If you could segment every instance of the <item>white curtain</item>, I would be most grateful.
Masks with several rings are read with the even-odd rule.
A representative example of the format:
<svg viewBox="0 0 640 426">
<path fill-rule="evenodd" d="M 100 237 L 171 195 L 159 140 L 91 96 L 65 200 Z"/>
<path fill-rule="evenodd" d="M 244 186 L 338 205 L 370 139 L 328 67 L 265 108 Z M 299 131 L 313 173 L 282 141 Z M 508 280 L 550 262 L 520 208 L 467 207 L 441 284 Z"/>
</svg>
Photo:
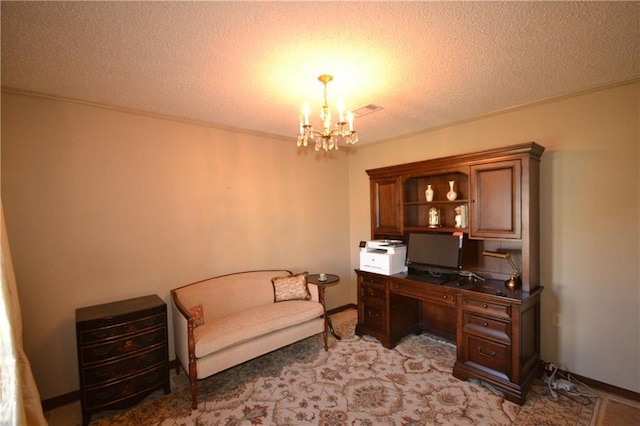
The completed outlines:
<svg viewBox="0 0 640 426">
<path fill-rule="evenodd" d="M 2 287 L 0 307 L 0 425 L 47 425 L 42 409 L 39 393 L 32 373 L 31 367 L 23 348 L 23 333 L 21 312 L 8 240 L 3 209 L 0 201 L 1 231 L 1 265 Z"/>
</svg>

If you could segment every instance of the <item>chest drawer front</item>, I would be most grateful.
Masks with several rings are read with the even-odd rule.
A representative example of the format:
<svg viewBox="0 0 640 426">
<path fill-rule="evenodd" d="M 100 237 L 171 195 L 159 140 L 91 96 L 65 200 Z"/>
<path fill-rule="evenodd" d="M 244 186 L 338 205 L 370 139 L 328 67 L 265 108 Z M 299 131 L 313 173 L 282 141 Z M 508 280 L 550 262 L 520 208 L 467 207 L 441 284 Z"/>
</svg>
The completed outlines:
<svg viewBox="0 0 640 426">
<path fill-rule="evenodd" d="M 463 310 L 474 312 L 493 317 L 507 320 L 511 320 L 511 307 L 507 305 L 489 302 L 482 300 L 465 297 L 463 301 Z"/>
<path fill-rule="evenodd" d="M 119 380 L 127 376 L 154 366 L 167 365 L 168 360 L 167 349 L 164 345 L 154 350 L 138 354 L 138 355 L 118 360 L 108 364 L 100 364 L 96 366 L 86 368 L 82 370 L 84 385 L 91 386 Z"/>
<path fill-rule="evenodd" d="M 115 325 L 92 329 L 82 330 L 79 334 L 80 344 L 86 344 L 129 334 L 134 333 L 157 326 L 163 326 L 166 322 L 166 315 L 163 313 L 136 320 Z"/>
<path fill-rule="evenodd" d="M 503 322 L 490 319 L 470 314 L 465 312 L 463 315 L 463 331 L 466 333 L 470 333 L 500 341 L 506 344 L 511 344 L 510 331 L 510 324 Z"/>
<path fill-rule="evenodd" d="M 127 399 L 146 392 L 163 384 L 167 378 L 168 370 L 164 367 L 159 367 L 129 379 L 108 385 L 91 389 L 86 389 L 83 391 L 87 410 L 94 410 L 106 405 L 116 402 L 126 401 Z"/>
<path fill-rule="evenodd" d="M 498 343 L 470 335 L 466 335 L 466 353 L 464 356 L 466 362 L 472 364 L 473 367 L 483 370 L 488 370 L 492 374 L 510 381 L 510 377 L 511 368 L 510 363 L 511 353 L 511 346 Z"/>
<path fill-rule="evenodd" d="M 151 331 L 124 339 L 120 339 L 107 343 L 81 347 L 82 364 L 87 363 L 97 362 L 129 354 L 149 348 L 151 346 L 160 344 L 165 345 L 166 330 L 165 326 Z"/>
<path fill-rule="evenodd" d="M 166 313 L 166 305 L 161 299 L 156 296 L 150 296 L 137 299 L 138 300 L 144 299 L 145 302 L 138 304 L 129 304 L 130 301 L 125 301 L 85 308 L 80 308 L 76 310 L 76 322 L 79 330 L 87 330 L 113 326 L 122 324 L 147 318 L 153 315 Z M 103 306 L 111 306 L 111 308 L 106 308 Z M 114 306 L 122 306 L 118 308 L 114 308 Z"/>
</svg>

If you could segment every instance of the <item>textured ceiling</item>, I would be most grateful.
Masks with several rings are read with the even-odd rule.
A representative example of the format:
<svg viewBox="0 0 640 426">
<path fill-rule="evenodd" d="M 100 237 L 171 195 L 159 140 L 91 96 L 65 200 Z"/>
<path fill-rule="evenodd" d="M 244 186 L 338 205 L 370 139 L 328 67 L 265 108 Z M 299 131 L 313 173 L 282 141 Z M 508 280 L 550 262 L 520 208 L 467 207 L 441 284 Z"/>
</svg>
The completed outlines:
<svg viewBox="0 0 640 426">
<path fill-rule="evenodd" d="M 328 93 L 330 103 L 343 99 L 347 110 L 375 103 L 384 109 L 355 120 L 361 143 L 368 143 L 417 132 L 517 106 L 640 77 L 640 2 L 5 2 L 1 4 L 2 87 L 213 123 L 217 125 L 289 137 L 294 142 L 301 107 L 306 100 L 315 114 L 322 104 L 322 85 L 316 79 L 320 73 L 334 74 Z M 312 124 L 319 125 L 319 119 L 312 114 Z"/>
</svg>

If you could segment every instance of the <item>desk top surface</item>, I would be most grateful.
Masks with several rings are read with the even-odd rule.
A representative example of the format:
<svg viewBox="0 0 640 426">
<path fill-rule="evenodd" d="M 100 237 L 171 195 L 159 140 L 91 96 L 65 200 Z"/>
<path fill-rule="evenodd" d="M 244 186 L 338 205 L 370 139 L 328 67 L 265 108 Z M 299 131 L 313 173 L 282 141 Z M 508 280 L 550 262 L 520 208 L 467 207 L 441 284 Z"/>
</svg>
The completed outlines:
<svg viewBox="0 0 640 426">
<path fill-rule="evenodd" d="M 421 279 L 406 272 L 390 275 L 386 275 L 363 271 L 356 269 L 356 272 L 385 276 L 394 279 L 407 280 L 412 282 L 421 283 L 425 285 L 446 288 L 463 293 L 468 292 L 476 294 L 482 294 L 521 302 L 542 291 L 544 287 L 538 287 L 529 293 L 525 292 L 520 289 L 510 289 L 506 287 L 504 281 L 487 279 L 485 280 L 480 280 L 464 277 L 458 277 L 457 279 L 445 280 L 442 282 L 430 281 L 429 277 L 425 276 Z"/>
</svg>

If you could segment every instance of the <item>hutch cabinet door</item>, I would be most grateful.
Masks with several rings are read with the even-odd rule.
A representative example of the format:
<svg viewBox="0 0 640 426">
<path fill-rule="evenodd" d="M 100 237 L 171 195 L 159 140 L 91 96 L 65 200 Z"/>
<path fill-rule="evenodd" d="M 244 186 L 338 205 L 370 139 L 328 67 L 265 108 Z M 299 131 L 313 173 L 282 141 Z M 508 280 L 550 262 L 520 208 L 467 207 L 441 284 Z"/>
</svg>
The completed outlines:
<svg viewBox="0 0 640 426">
<path fill-rule="evenodd" d="M 381 234 L 402 235 L 401 212 L 400 213 L 401 202 L 400 198 L 401 190 L 401 186 L 400 177 L 392 177 L 388 178 L 382 178 L 372 179 L 370 183 L 371 193 L 372 219 L 372 235 Z"/>
<path fill-rule="evenodd" d="M 471 209 L 471 225 L 470 236 L 477 238 L 490 238 L 521 239 L 521 211 L 521 160 L 512 160 L 471 166 L 471 192 L 472 196 Z"/>
</svg>

